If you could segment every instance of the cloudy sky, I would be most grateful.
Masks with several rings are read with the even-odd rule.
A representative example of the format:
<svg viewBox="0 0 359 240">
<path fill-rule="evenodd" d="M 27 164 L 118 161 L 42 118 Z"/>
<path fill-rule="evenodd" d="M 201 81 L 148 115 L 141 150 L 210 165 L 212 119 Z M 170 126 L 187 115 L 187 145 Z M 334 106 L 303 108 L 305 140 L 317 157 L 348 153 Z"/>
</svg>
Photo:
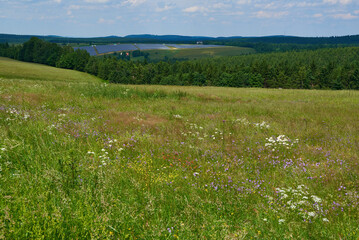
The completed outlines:
<svg viewBox="0 0 359 240">
<path fill-rule="evenodd" d="M 104 36 L 112 35 L 123 36 L 131 34 L 173 34 L 197 36 L 256 36 L 279 35 L 314 36 L 334 36 L 359 34 L 359 0 L 315 0 L 311 1 L 287 0 L 154 0 L 6 0 L 0 0 L 0 33 L 50 35 L 55 35 L 79 37 Z"/>
</svg>

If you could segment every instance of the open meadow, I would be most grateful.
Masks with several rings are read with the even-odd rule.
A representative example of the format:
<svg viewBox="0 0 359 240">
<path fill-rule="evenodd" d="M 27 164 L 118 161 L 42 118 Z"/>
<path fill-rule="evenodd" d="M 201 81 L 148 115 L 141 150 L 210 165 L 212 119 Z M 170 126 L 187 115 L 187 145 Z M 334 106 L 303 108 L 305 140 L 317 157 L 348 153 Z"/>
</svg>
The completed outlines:
<svg viewBox="0 0 359 240">
<path fill-rule="evenodd" d="M 125 85 L 107 84 L 102 80 L 84 73 L 0 58 L 0 239 L 359 239 L 359 91 L 291 90 L 275 89 Z"/>
</svg>

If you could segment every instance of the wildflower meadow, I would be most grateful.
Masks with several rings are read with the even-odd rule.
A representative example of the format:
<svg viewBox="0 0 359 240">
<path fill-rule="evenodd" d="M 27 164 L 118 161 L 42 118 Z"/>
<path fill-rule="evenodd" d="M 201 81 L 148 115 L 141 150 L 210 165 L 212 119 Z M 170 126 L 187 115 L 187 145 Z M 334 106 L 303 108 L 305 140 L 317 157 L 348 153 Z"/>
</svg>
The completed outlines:
<svg viewBox="0 0 359 240">
<path fill-rule="evenodd" d="M 349 91 L 217 88 L 213 87 L 136 86 L 108 84 L 97 78 L 83 73 L 0 58 L 0 239 L 359 239 L 359 91 Z"/>
</svg>

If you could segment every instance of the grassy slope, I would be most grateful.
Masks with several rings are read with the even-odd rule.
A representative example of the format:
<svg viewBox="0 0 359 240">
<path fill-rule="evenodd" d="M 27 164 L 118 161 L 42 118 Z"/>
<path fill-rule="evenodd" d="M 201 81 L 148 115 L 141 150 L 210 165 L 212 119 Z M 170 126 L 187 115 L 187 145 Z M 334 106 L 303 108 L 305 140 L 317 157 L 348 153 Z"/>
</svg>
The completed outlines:
<svg viewBox="0 0 359 240">
<path fill-rule="evenodd" d="M 254 50 L 249 48 L 235 47 L 220 47 L 216 48 L 193 49 L 184 49 L 162 50 L 149 50 L 143 51 L 150 53 L 149 59 L 154 60 L 162 60 L 166 57 L 170 58 L 183 59 L 196 59 L 209 57 L 232 56 L 236 56 L 245 54 L 254 53 Z"/>
<path fill-rule="evenodd" d="M 98 78 L 84 73 L 71 70 L 60 69 L 58 68 L 46 66 L 40 64 L 30 63 L 26 63 L 0 57 L 0 78 L 15 79 L 20 79 L 43 80 L 47 81 L 76 82 L 89 82 L 98 81 Z"/>
<path fill-rule="evenodd" d="M 0 59 L 0 238 L 13 239 L 37 238 L 154 239 L 199 239 L 242 239 L 246 238 L 273 239 L 355 239 L 359 238 L 358 219 L 358 181 L 359 123 L 358 92 L 338 91 L 311 91 L 156 86 L 131 86 L 107 85 L 86 74 Z M 300 141 L 292 146 L 279 146 L 273 151 L 266 138 L 281 134 Z M 264 121 L 269 124 L 269 128 L 254 126 Z"/>
</svg>

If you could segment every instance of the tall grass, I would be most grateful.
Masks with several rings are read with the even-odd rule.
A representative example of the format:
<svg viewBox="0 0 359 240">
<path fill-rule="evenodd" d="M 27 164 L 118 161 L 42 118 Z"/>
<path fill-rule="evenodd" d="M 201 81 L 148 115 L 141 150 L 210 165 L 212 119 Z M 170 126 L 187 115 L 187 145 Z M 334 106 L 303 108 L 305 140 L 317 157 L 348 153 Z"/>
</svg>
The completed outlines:
<svg viewBox="0 0 359 240">
<path fill-rule="evenodd" d="M 186 92 L 182 91 L 165 92 L 165 91 L 159 89 L 153 90 L 146 90 L 134 88 L 130 88 L 120 85 L 113 85 L 109 86 L 109 85 L 105 83 L 101 84 L 96 83 L 92 84 L 80 85 L 71 89 L 85 97 L 96 98 L 119 99 L 152 99 L 171 98 L 179 100 L 180 99 L 189 96 Z"/>
<path fill-rule="evenodd" d="M 359 235 L 358 221 L 359 183 L 358 179 L 359 125 L 358 92 L 332 91 L 313 91 L 147 86 L 125 86 L 105 84 L 98 80 L 81 75 L 81 79 L 68 81 L 52 81 L 48 67 L 39 67 L 36 74 L 43 76 L 39 80 L 2 74 L 0 85 L 0 238 L 11 239 L 249 239 L 357 239 Z M 5 60 L 0 60 L 0 68 L 6 64 L 9 73 L 15 65 L 19 76 L 25 63 L 11 64 Z"/>
</svg>

